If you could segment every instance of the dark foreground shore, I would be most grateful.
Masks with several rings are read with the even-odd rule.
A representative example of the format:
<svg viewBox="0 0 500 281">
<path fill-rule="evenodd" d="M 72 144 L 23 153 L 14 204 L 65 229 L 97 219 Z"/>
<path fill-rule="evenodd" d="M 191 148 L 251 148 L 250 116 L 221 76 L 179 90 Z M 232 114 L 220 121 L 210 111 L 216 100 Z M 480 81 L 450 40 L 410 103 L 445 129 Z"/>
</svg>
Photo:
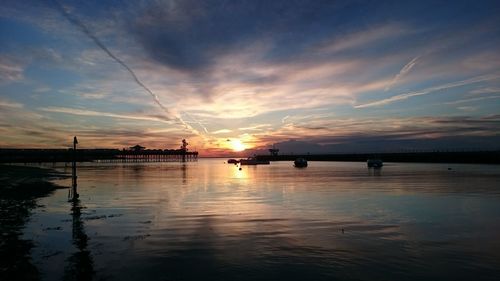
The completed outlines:
<svg viewBox="0 0 500 281">
<path fill-rule="evenodd" d="M 39 275 L 38 270 L 31 262 L 30 251 L 33 246 L 31 241 L 22 239 L 22 232 L 25 224 L 29 219 L 32 210 L 37 207 L 37 199 L 43 197 L 50 195 L 55 189 L 64 188 L 51 183 L 50 180 L 65 177 L 64 175 L 51 170 L 32 167 L 10 166 L 0 165 L 0 260 L 2 261 L 0 265 L 0 280 L 39 280 Z"/>
</svg>

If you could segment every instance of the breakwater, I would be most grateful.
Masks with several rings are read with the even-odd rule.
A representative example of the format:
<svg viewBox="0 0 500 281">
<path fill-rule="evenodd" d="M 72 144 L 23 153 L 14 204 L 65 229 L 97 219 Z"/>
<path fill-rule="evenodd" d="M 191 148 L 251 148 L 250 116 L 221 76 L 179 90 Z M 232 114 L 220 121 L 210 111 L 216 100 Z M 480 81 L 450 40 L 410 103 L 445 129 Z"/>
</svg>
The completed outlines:
<svg viewBox="0 0 500 281">
<path fill-rule="evenodd" d="M 411 162 L 434 163 L 469 163 L 492 164 L 500 164 L 500 151 L 474 151 L 472 152 L 413 152 L 391 153 L 375 153 L 325 154 L 293 154 L 271 155 L 257 155 L 257 159 L 261 160 L 278 161 L 293 161 L 298 158 L 304 158 L 310 161 L 354 161 L 352 162 L 366 161 L 369 159 L 380 159 L 385 162 Z"/>
</svg>

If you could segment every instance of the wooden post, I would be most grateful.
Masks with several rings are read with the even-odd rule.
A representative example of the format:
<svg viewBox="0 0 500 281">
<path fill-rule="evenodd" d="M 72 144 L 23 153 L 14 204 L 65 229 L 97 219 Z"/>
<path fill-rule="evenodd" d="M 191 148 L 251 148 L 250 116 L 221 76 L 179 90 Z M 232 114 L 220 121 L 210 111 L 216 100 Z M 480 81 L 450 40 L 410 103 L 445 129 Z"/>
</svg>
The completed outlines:
<svg viewBox="0 0 500 281">
<path fill-rule="evenodd" d="M 77 180 L 76 161 L 77 156 L 76 149 L 76 144 L 78 144 L 78 142 L 76 137 L 75 135 L 73 142 L 73 153 L 72 172 L 72 200 L 76 200 L 79 196 L 77 192 Z"/>
</svg>

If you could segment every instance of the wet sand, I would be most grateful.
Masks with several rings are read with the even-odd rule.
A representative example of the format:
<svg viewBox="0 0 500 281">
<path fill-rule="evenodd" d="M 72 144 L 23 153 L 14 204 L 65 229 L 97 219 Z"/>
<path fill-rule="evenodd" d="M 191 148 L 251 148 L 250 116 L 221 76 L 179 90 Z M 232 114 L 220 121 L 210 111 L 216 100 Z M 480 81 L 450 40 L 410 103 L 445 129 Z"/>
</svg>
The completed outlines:
<svg viewBox="0 0 500 281">
<path fill-rule="evenodd" d="M 50 180 L 66 177 L 65 175 L 56 172 L 52 170 L 33 167 L 15 166 L 0 165 L 0 260 L 2 260 L 0 268 L 0 280 L 38 280 L 40 276 L 38 270 L 31 262 L 30 252 L 33 247 L 33 241 L 22 239 L 23 229 L 30 216 L 33 209 L 40 207 L 37 203 L 37 199 L 50 195 L 56 189 L 65 187 L 58 186 L 50 182 Z"/>
</svg>

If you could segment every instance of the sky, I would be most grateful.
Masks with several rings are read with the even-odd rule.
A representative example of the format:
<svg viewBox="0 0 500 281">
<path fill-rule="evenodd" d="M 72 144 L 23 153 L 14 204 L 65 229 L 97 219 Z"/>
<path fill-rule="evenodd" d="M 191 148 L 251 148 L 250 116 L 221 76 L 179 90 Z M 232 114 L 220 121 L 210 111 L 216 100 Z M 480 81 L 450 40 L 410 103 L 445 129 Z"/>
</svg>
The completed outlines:
<svg viewBox="0 0 500 281">
<path fill-rule="evenodd" d="M 372 152 L 424 150 L 500 150 L 500 1 L 296 1 L 292 0 L 208 1 L 117 1 L 17 1 L 5 0 L 0 5 L 0 148 L 26 147 L 47 148 L 70 147 L 74 135 L 78 136 L 80 148 L 123 148 L 138 144 L 151 148 L 178 148 L 182 139 L 187 139 L 191 148 L 206 156 L 253 153 L 274 145 L 290 152 Z"/>
</svg>

